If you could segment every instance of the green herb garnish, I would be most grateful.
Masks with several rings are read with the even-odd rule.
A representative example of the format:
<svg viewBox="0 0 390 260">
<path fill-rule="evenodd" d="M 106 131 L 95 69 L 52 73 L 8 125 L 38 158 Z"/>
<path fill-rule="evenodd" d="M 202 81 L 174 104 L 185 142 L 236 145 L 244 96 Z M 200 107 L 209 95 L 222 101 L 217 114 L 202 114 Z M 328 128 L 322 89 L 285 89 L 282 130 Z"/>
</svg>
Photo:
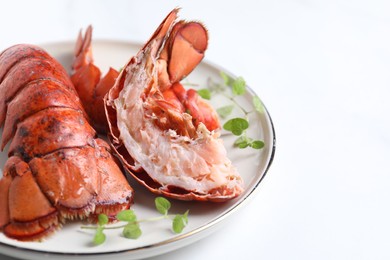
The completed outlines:
<svg viewBox="0 0 390 260">
<path fill-rule="evenodd" d="M 235 108 L 239 109 L 244 116 L 228 119 L 224 124 L 222 128 L 239 137 L 234 144 L 237 147 L 242 149 L 245 148 L 250 147 L 254 149 L 260 149 L 264 147 L 264 142 L 260 140 L 254 140 L 247 136 L 247 130 L 250 126 L 249 117 L 248 115 L 253 112 L 264 113 L 264 108 L 260 99 L 256 96 L 253 97 L 252 102 L 254 109 L 250 111 L 248 111 L 237 102 L 235 98 L 246 93 L 246 83 L 243 77 L 232 78 L 232 77 L 221 71 L 220 74 L 224 84 L 219 84 L 209 80 L 208 88 L 198 90 L 198 94 L 205 99 L 211 99 L 213 93 L 217 93 L 221 94 L 230 100 L 234 104 L 220 107 L 216 109 L 217 112 L 222 119 L 227 119 L 234 109 Z M 230 92 L 226 91 L 230 89 Z"/>
<path fill-rule="evenodd" d="M 93 243 L 96 245 L 99 245 L 105 242 L 106 238 L 105 234 L 103 232 L 104 227 L 108 222 L 108 218 L 107 216 L 103 214 L 99 214 L 98 217 L 98 226 L 97 226 L 95 235 L 93 239 Z"/>
<path fill-rule="evenodd" d="M 172 231 L 177 234 L 182 232 L 185 227 L 188 223 L 188 217 L 189 209 L 183 214 L 168 214 L 168 212 L 171 207 L 171 203 L 166 199 L 162 197 L 157 197 L 155 200 L 155 204 L 156 210 L 162 215 L 155 217 L 151 218 L 147 218 L 138 220 L 136 215 L 132 209 L 124 210 L 120 212 L 116 215 L 116 220 L 127 223 L 122 225 L 116 226 L 107 226 L 109 220 L 107 215 L 103 214 L 98 214 L 98 221 L 97 225 L 91 226 L 82 226 L 81 229 L 95 229 L 96 231 L 93 240 L 94 245 L 99 245 L 104 243 L 106 239 L 106 235 L 104 234 L 104 230 L 111 229 L 123 229 L 122 233 L 125 238 L 134 239 L 138 239 L 142 235 L 142 231 L 140 227 L 140 223 L 145 222 L 149 222 L 156 221 L 164 219 L 168 219 L 172 220 Z"/>
<path fill-rule="evenodd" d="M 221 107 L 216 110 L 220 117 L 224 119 L 228 117 L 232 112 L 234 108 L 234 105 L 229 105 Z"/>
<path fill-rule="evenodd" d="M 201 89 L 197 90 L 197 93 L 203 98 L 209 100 L 211 99 L 211 93 L 209 89 Z"/>
<path fill-rule="evenodd" d="M 181 233 L 184 228 L 188 223 L 188 215 L 189 211 L 187 210 L 183 215 L 179 214 L 174 217 L 172 224 L 172 230 L 176 233 Z"/>
</svg>

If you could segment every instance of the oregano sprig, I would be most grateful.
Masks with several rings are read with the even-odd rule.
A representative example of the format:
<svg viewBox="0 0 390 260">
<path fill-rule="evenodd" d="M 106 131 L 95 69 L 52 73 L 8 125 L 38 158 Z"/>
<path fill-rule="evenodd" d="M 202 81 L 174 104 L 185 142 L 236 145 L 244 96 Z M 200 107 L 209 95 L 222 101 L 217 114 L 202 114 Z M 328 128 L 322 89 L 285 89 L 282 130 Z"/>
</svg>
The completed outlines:
<svg viewBox="0 0 390 260">
<path fill-rule="evenodd" d="M 93 244 L 98 245 L 103 244 L 106 240 L 106 235 L 104 234 L 104 230 L 113 229 L 123 229 L 122 234 L 125 238 L 134 239 L 138 239 L 142 235 L 142 231 L 140 227 L 140 223 L 145 222 L 149 222 L 161 220 L 168 219 L 172 221 L 172 231 L 177 234 L 181 233 L 188 223 L 188 217 L 189 209 L 183 214 L 168 214 L 171 204 L 168 200 L 162 197 L 156 197 L 155 200 L 155 204 L 156 210 L 162 215 L 155 217 L 142 219 L 138 220 L 136 215 L 134 211 L 130 209 L 124 210 L 118 213 L 115 218 L 117 220 L 126 223 L 118 226 L 107 226 L 109 219 L 107 215 L 103 214 L 98 214 L 98 221 L 97 225 L 89 226 L 82 226 L 81 229 L 95 229 L 95 234 L 93 240 Z"/>
<path fill-rule="evenodd" d="M 246 83 L 243 77 L 233 78 L 222 71 L 221 70 L 220 75 L 223 81 L 223 84 L 216 83 L 209 79 L 208 84 L 208 88 L 201 89 L 197 91 L 200 96 L 205 99 L 211 99 L 213 93 L 217 93 L 222 94 L 232 102 L 232 104 L 220 107 L 216 109 L 217 112 L 222 119 L 227 119 L 234 109 L 235 108 L 239 109 L 243 115 L 243 117 L 232 118 L 226 121 L 223 126 L 224 129 L 239 137 L 234 144 L 237 147 L 241 148 L 241 149 L 249 147 L 256 149 L 260 149 L 264 147 L 264 142 L 261 140 L 255 140 L 247 136 L 247 130 L 250 126 L 249 121 L 249 114 L 253 112 L 264 113 L 264 108 L 260 99 L 256 96 L 253 97 L 252 102 L 254 110 L 248 111 L 237 102 L 235 98 L 246 93 Z M 227 93 L 227 89 L 231 89 L 230 93 Z"/>
</svg>

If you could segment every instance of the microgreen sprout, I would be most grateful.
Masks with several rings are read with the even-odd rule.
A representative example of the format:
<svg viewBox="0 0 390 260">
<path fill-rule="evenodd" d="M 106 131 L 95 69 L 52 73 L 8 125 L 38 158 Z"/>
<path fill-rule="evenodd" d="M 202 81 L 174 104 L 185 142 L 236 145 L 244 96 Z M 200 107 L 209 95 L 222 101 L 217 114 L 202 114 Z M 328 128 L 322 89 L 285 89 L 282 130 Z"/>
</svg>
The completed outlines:
<svg viewBox="0 0 390 260">
<path fill-rule="evenodd" d="M 246 83 L 243 77 L 232 78 L 232 77 L 221 71 L 220 75 L 223 81 L 223 84 L 216 83 L 209 79 L 208 88 L 200 89 L 197 91 L 200 96 L 205 99 L 211 99 L 213 94 L 221 94 L 230 100 L 232 104 L 220 107 L 216 109 L 217 112 L 222 119 L 229 119 L 224 123 L 222 128 L 239 137 L 234 144 L 237 147 L 241 148 L 241 149 L 249 147 L 256 149 L 260 149 L 264 147 L 264 142 L 260 140 L 255 140 L 247 136 L 247 130 L 249 127 L 249 114 L 255 112 L 264 113 L 264 108 L 260 99 L 256 96 L 253 97 L 252 102 L 254 109 L 249 112 L 236 101 L 236 97 L 246 94 Z M 243 115 L 243 117 L 228 118 L 235 108 L 239 109 Z M 228 93 L 227 89 L 232 90 Z"/>
<path fill-rule="evenodd" d="M 99 214 L 98 217 L 98 224 L 97 226 L 95 235 L 93 239 L 94 244 L 99 245 L 105 242 L 106 238 L 106 236 L 103 232 L 103 230 L 105 226 L 108 222 L 108 218 L 107 216 L 103 214 Z"/>
<path fill-rule="evenodd" d="M 106 239 L 106 235 L 104 234 L 104 230 L 113 229 L 122 229 L 122 234 L 125 238 L 134 239 L 138 239 L 142 234 L 140 223 L 145 222 L 149 222 L 161 220 L 168 219 L 172 221 L 172 231 L 177 234 L 181 233 L 188 223 L 188 217 L 189 209 L 183 214 L 168 214 L 171 204 L 168 200 L 162 197 L 157 197 L 155 200 L 155 205 L 156 209 L 161 215 L 154 217 L 142 219 L 138 220 L 136 215 L 134 211 L 129 209 L 121 211 L 116 215 L 115 219 L 121 222 L 125 222 L 124 224 L 115 226 L 107 226 L 109 219 L 107 215 L 103 214 L 98 214 L 98 220 L 97 225 L 89 226 L 81 226 L 82 229 L 95 229 L 95 234 L 93 240 L 94 245 L 99 245 L 104 243 Z"/>
</svg>

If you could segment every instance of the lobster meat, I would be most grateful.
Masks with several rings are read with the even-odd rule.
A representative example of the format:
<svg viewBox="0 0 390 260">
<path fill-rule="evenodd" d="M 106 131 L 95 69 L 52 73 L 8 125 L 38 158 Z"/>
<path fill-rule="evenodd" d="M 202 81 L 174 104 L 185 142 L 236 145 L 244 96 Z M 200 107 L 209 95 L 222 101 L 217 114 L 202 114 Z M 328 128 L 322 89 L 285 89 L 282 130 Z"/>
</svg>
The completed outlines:
<svg viewBox="0 0 390 260">
<path fill-rule="evenodd" d="M 179 82 L 194 69 L 203 58 L 207 47 L 208 35 L 207 31 L 201 23 L 195 22 L 176 21 L 178 9 L 174 9 L 165 19 L 142 49 L 126 64 L 116 80 L 113 87 L 100 84 L 100 74 L 96 70 L 91 54 L 91 27 L 87 31 L 84 38 L 80 35 L 76 48 L 73 81 L 79 91 L 90 93 L 90 100 L 94 99 L 101 90 L 108 91 L 102 103 L 105 108 L 111 144 L 127 170 L 137 181 L 154 193 L 181 200 L 224 201 L 237 197 L 243 190 L 243 181 L 228 158 L 219 133 L 220 126 L 217 114 L 213 108 L 198 96 L 195 90 L 185 90 Z M 98 111 L 97 107 L 89 111 Z"/>
<path fill-rule="evenodd" d="M 201 23 L 195 22 L 176 21 L 178 9 L 174 9 L 165 19 L 150 39 L 137 54 L 124 67 L 114 85 L 105 97 L 105 101 L 111 140 L 115 150 L 122 159 L 127 170 L 142 184 L 154 193 L 181 200 L 193 200 L 221 202 L 237 197 L 243 190 L 243 183 L 242 179 L 228 158 L 227 153 L 222 141 L 219 137 L 219 131 L 210 131 L 203 121 L 207 118 L 212 121 L 219 127 L 219 123 L 215 118 L 216 114 L 213 108 L 200 99 L 192 103 L 189 92 L 183 100 L 202 108 L 188 112 L 181 109 L 179 105 L 166 96 L 167 90 L 174 92 L 176 96 L 180 96 L 175 89 L 179 81 L 189 74 L 204 57 L 204 52 L 207 47 L 207 31 Z M 194 116 L 200 119 L 199 115 L 204 115 L 202 120 L 194 120 Z"/>
<path fill-rule="evenodd" d="M 133 200 L 133 191 L 122 172 L 120 166 L 111 154 L 110 146 L 104 141 L 98 138 L 96 132 L 91 126 L 74 87 L 64 68 L 52 57 L 37 46 L 21 44 L 10 47 L 0 54 L 0 125 L 4 127 L 1 139 L 1 150 L 9 141 L 8 159 L 4 167 L 3 176 L 0 180 L 0 227 L 7 237 L 25 241 L 41 240 L 61 227 L 67 219 L 85 219 L 96 221 L 97 215 L 101 213 L 113 216 L 121 210 L 129 208 Z"/>
</svg>

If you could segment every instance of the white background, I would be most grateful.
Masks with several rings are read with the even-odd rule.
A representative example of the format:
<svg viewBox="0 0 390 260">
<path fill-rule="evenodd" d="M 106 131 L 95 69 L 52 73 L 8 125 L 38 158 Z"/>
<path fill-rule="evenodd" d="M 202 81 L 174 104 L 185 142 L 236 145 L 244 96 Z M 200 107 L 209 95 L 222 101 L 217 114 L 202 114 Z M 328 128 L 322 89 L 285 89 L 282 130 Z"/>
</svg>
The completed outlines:
<svg viewBox="0 0 390 260">
<path fill-rule="evenodd" d="M 386 0 L 340 0 L 210 1 L 87 1 L 0 1 L 0 49 L 19 43 L 41 43 L 75 39 L 79 30 L 90 24 L 94 25 L 94 38 L 146 41 L 167 13 L 174 7 L 182 7 L 180 18 L 202 20 L 209 30 L 210 38 L 206 59 L 222 66 L 236 75 L 242 75 L 265 103 L 275 124 L 277 143 L 275 159 L 255 198 L 237 213 L 221 230 L 194 244 L 153 259 L 390 259 L 390 88 L 390 2 Z M 0 255 L 3 260 L 12 258 Z"/>
</svg>

